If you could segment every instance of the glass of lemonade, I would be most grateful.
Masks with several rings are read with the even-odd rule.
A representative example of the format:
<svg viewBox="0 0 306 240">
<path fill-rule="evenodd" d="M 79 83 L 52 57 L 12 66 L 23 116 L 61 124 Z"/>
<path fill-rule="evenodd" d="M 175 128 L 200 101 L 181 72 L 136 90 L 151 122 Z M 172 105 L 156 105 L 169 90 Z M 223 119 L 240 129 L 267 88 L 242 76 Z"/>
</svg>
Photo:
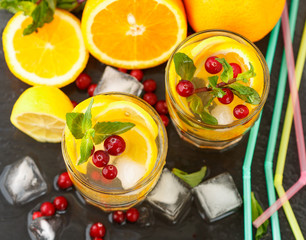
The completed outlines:
<svg viewBox="0 0 306 240">
<path fill-rule="evenodd" d="M 193 34 L 184 40 L 176 49 L 169 60 L 166 69 L 166 98 L 171 118 L 178 133 L 182 138 L 200 148 L 215 149 L 219 150 L 227 148 L 240 141 L 242 137 L 253 125 L 258 118 L 268 95 L 270 80 L 268 68 L 264 58 L 262 54 L 254 44 L 242 36 L 231 32 L 219 30 L 210 30 Z M 179 72 L 182 65 L 178 64 L 179 60 L 175 61 L 179 54 L 185 56 L 185 60 L 180 62 L 188 65 L 184 68 L 185 73 Z M 191 76 L 186 75 L 186 71 L 192 72 Z"/>
<path fill-rule="evenodd" d="M 119 135 L 125 140 L 126 147 L 123 153 L 117 156 L 110 155 L 109 163 L 116 167 L 118 173 L 114 179 L 110 180 L 104 177 L 101 168 L 96 167 L 92 160 L 93 155 L 89 157 L 88 161 L 79 165 L 81 139 L 75 139 L 69 129 L 67 125 L 66 126 L 62 142 L 62 150 L 65 163 L 70 177 L 76 188 L 89 203 L 98 207 L 105 211 L 122 210 L 127 209 L 143 200 L 156 184 L 162 171 L 165 161 L 168 146 L 166 130 L 157 112 L 149 105 L 139 98 L 134 96 L 120 93 L 110 93 L 95 96 L 91 110 L 93 125 L 98 122 L 127 122 L 135 124 L 133 128 Z M 89 98 L 76 106 L 73 112 L 84 113 L 86 110 L 92 98 Z M 95 151 L 100 150 L 105 150 L 103 143 L 95 145 Z"/>
</svg>

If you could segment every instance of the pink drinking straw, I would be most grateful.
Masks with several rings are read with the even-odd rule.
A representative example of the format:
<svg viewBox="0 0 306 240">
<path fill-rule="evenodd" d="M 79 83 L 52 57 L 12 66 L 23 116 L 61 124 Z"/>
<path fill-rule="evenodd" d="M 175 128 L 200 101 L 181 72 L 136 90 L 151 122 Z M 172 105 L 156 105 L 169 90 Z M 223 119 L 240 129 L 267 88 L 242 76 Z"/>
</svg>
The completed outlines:
<svg viewBox="0 0 306 240">
<path fill-rule="evenodd" d="M 288 15 L 287 2 L 282 14 L 282 23 L 283 37 L 284 41 L 288 72 L 288 77 L 291 96 L 294 113 L 294 118 L 295 130 L 298 152 L 300 168 L 301 174 L 299 180 L 282 196 L 263 213 L 252 223 L 257 228 L 273 215 L 274 212 L 278 210 L 281 206 L 299 191 L 302 187 L 306 185 L 306 154 L 304 137 L 303 133 L 304 133 L 303 129 L 298 92 L 296 84 L 295 69 L 295 64 L 294 60 L 293 49 L 290 34 L 290 29 Z"/>
</svg>

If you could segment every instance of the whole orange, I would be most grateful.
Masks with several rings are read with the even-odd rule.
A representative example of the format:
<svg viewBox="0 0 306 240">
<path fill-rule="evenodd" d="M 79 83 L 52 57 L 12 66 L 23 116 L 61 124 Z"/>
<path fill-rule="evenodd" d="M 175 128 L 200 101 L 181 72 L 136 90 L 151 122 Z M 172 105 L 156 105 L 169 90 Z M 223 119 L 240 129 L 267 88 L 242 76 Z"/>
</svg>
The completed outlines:
<svg viewBox="0 0 306 240">
<path fill-rule="evenodd" d="M 281 15 L 285 2 L 285 0 L 184 0 L 184 3 L 188 18 L 189 23 L 196 32 L 209 29 L 222 29 L 232 31 L 240 34 L 246 37 L 253 42 L 260 40 L 271 31 L 279 19 Z"/>
</svg>

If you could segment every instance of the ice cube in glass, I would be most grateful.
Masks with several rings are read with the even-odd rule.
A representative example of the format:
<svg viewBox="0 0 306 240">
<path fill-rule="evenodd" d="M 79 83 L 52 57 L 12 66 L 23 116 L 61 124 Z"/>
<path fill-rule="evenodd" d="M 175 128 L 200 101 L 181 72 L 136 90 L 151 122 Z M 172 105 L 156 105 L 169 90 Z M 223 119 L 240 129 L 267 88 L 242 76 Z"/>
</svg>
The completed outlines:
<svg viewBox="0 0 306 240">
<path fill-rule="evenodd" d="M 194 188 L 193 190 L 195 197 L 196 204 L 198 208 L 200 214 L 203 218 L 209 222 L 213 222 L 223 218 L 231 214 L 237 210 L 242 204 L 242 199 L 230 174 L 226 172 L 221 174 L 202 183 Z"/>
<path fill-rule="evenodd" d="M 140 96 L 142 92 L 143 88 L 143 84 L 139 82 L 136 78 L 128 74 L 119 71 L 111 67 L 107 66 L 103 74 L 101 79 L 96 88 L 93 95 L 97 95 L 102 93 L 113 92 L 118 92 L 130 94 L 138 96 Z"/>
<path fill-rule="evenodd" d="M 179 179 L 175 175 L 165 168 L 162 173 L 161 177 L 152 192 L 148 195 L 147 200 L 150 204 L 156 208 L 158 212 L 159 212 L 167 219 L 174 224 L 183 219 L 189 212 L 192 200 L 192 195 L 190 189 Z"/>
<path fill-rule="evenodd" d="M 9 203 L 22 205 L 46 193 L 47 189 L 47 185 L 38 168 L 33 159 L 27 156 L 20 160 L 6 167 L 3 172 L 1 181 L 3 186 L 1 186 L 2 193 Z"/>
</svg>

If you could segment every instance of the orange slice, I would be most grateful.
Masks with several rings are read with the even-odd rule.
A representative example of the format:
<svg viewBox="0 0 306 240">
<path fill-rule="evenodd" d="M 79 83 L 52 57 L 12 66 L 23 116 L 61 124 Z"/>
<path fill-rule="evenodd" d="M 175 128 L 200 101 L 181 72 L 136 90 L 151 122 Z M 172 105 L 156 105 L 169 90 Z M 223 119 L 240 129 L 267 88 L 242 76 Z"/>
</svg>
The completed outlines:
<svg viewBox="0 0 306 240">
<path fill-rule="evenodd" d="M 187 30 L 187 23 L 182 2 L 178 0 L 101 0 L 97 1 L 90 1 L 86 4 L 82 19 L 82 31 L 85 41 L 85 43 L 91 54 L 101 61 L 107 64 L 119 67 L 131 69 L 136 68 L 146 68 L 155 66 L 167 60 L 174 49 L 186 36 Z"/>
</svg>

